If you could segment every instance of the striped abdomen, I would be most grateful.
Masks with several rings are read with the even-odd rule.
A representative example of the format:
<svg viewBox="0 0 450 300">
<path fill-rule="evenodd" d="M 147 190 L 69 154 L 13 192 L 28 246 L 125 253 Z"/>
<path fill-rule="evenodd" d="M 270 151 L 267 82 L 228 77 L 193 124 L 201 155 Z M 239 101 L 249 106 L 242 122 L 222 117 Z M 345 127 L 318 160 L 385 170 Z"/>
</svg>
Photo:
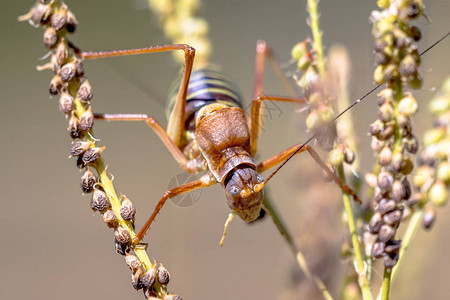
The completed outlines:
<svg viewBox="0 0 450 300">
<path fill-rule="evenodd" d="M 189 131 L 193 132 L 195 129 L 195 115 L 203 106 L 215 103 L 221 103 L 231 107 L 237 107 L 242 108 L 242 102 L 239 91 L 235 84 L 226 76 L 216 70 L 208 68 L 209 69 L 201 69 L 193 71 L 190 78 L 186 102 L 185 115 L 185 128 Z M 169 116 L 174 105 L 179 86 L 179 79 L 174 85 L 175 87 L 170 94 L 169 101 L 166 110 L 166 116 Z"/>
</svg>

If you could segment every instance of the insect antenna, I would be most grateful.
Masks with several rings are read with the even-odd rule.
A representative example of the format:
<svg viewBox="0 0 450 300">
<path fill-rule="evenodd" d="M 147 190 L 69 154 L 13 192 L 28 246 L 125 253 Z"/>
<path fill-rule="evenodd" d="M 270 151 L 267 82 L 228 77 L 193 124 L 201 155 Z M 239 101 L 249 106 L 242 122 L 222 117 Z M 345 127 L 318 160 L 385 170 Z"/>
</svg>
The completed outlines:
<svg viewBox="0 0 450 300">
<path fill-rule="evenodd" d="M 280 166 L 267 177 L 261 186 L 265 186 L 268 182 L 287 162 L 301 150 L 310 142 L 325 131 L 331 125 L 339 118 L 344 114 L 355 106 L 379 88 L 384 84 L 379 84 L 373 88 L 369 91 L 363 96 L 354 101 L 352 104 L 342 111 L 326 124 L 320 128 L 317 132 L 310 137 L 302 144 L 287 158 L 283 162 Z M 442 41 L 450 35 L 450 32 L 446 34 L 426 49 L 420 53 L 420 56 L 424 55 L 427 52 L 433 48 Z"/>
</svg>

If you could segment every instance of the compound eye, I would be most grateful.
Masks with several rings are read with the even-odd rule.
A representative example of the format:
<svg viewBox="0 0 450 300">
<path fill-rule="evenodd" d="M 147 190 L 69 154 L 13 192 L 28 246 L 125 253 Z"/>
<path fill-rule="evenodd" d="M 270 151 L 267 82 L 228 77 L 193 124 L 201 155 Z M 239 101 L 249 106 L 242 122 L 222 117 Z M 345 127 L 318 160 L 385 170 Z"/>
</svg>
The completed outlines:
<svg viewBox="0 0 450 300">
<path fill-rule="evenodd" d="M 257 178 L 258 183 L 262 183 L 264 180 L 264 178 L 260 175 L 258 175 Z"/>
<path fill-rule="evenodd" d="M 239 190 L 236 186 L 232 186 L 230 189 L 230 194 L 233 196 L 237 196 L 239 194 Z"/>
</svg>

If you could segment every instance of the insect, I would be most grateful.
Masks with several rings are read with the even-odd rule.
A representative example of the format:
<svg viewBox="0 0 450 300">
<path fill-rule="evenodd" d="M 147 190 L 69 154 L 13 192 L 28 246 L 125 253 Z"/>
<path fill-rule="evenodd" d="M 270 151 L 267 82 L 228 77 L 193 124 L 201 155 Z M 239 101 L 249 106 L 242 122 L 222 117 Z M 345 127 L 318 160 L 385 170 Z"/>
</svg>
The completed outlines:
<svg viewBox="0 0 450 300">
<path fill-rule="evenodd" d="M 219 72 L 208 67 L 197 70 L 193 68 L 195 49 L 185 44 L 178 44 L 126 50 L 93 52 L 85 52 L 81 55 L 85 60 L 119 56 L 155 53 L 180 50 L 184 52 L 185 61 L 179 87 L 170 99 L 168 125 L 166 131 L 153 117 L 143 114 L 94 114 L 95 119 L 114 121 L 144 121 L 158 136 L 183 170 L 189 173 L 206 172 L 200 179 L 167 190 L 158 202 L 153 212 L 134 240 L 136 244 L 140 242 L 161 209 L 168 199 L 193 190 L 219 184 L 224 188 L 227 203 L 231 210 L 245 222 L 251 222 L 257 219 L 263 206 L 263 188 L 278 169 L 265 180 L 260 174 L 284 162 L 295 154 L 307 151 L 324 171 L 345 191 L 359 201 L 355 192 L 338 178 L 319 157 L 313 148 L 306 143 L 295 145 L 257 164 L 253 159 L 258 149 L 258 140 L 261 118 L 262 101 L 288 102 L 301 105 L 307 101 L 303 98 L 269 96 L 263 94 L 263 85 L 264 67 L 266 60 L 271 59 L 270 49 L 264 41 L 258 41 L 256 49 L 256 72 L 251 114 L 247 119 L 242 108 L 242 100 L 233 83 Z"/>
</svg>

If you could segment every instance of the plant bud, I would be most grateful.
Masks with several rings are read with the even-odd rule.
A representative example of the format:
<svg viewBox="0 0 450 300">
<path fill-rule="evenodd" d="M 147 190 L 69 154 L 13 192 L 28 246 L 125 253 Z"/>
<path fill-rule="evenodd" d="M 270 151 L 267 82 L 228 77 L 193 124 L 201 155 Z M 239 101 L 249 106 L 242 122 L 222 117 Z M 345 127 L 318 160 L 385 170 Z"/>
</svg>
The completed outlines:
<svg viewBox="0 0 450 300">
<path fill-rule="evenodd" d="M 58 74 L 52 78 L 52 79 L 49 86 L 49 93 L 52 95 L 56 95 L 60 93 L 63 86 L 63 82 Z"/>
<path fill-rule="evenodd" d="M 377 211 L 378 211 L 383 215 L 392 211 L 396 208 L 396 204 L 394 200 L 390 200 L 385 198 L 380 201 Z"/>
<path fill-rule="evenodd" d="M 437 178 L 447 184 L 450 184 L 450 164 L 448 161 L 444 161 L 439 164 L 437 170 Z"/>
<path fill-rule="evenodd" d="M 392 125 L 388 125 L 381 130 L 377 136 L 378 139 L 382 141 L 384 141 L 389 140 L 392 136 L 394 132 L 394 127 Z"/>
<path fill-rule="evenodd" d="M 79 87 L 78 91 L 77 92 L 77 98 L 79 98 L 81 102 L 86 103 L 87 103 L 92 99 L 93 95 L 92 88 L 88 80 L 85 80 Z"/>
<path fill-rule="evenodd" d="M 409 30 L 409 36 L 413 38 L 413 40 L 417 42 L 418 41 L 421 39 L 422 35 L 420 30 L 421 29 L 416 26 L 411 26 Z"/>
<path fill-rule="evenodd" d="M 449 109 L 450 111 L 450 97 L 446 97 L 443 95 L 438 95 L 433 98 L 430 103 L 429 102 L 428 108 L 432 114 L 436 114 L 440 115 L 441 114 L 445 114 Z"/>
<path fill-rule="evenodd" d="M 158 282 L 163 285 L 167 285 L 168 284 L 170 279 L 170 275 L 167 269 L 162 265 L 160 265 L 157 270 L 157 274 Z"/>
<path fill-rule="evenodd" d="M 383 84 L 385 82 L 385 78 L 384 71 L 385 66 L 380 64 L 379 66 L 378 64 L 374 72 L 374 81 L 378 84 Z"/>
<path fill-rule="evenodd" d="M 125 229 L 119 226 L 115 231 L 115 237 L 119 243 L 124 244 L 129 244 L 131 240 L 131 237 L 129 232 Z"/>
<path fill-rule="evenodd" d="M 61 66 L 65 63 L 68 56 L 68 52 L 64 39 L 62 39 L 59 43 L 55 51 L 54 55 L 56 58 L 56 62 L 57 62 L 59 66 Z"/>
<path fill-rule="evenodd" d="M 389 146 L 385 146 L 380 152 L 378 156 L 378 163 L 382 166 L 387 166 L 391 163 L 392 159 L 392 151 Z"/>
<path fill-rule="evenodd" d="M 392 199 L 397 202 L 398 202 L 404 199 L 406 193 L 404 184 L 400 181 L 399 180 L 395 180 L 392 185 L 391 192 Z"/>
<path fill-rule="evenodd" d="M 388 213 L 383 216 L 383 221 L 388 225 L 390 225 L 396 227 L 399 223 L 403 215 L 403 211 L 399 209 L 397 209 Z"/>
<path fill-rule="evenodd" d="M 390 82 L 396 80 L 399 76 L 399 72 L 397 66 L 394 64 L 390 64 L 384 68 L 384 75 L 385 81 L 386 81 Z"/>
<path fill-rule="evenodd" d="M 92 163 L 100 157 L 105 148 L 103 145 L 102 147 L 98 147 L 92 148 L 87 151 L 83 154 L 83 160 L 86 164 L 88 163 Z"/>
<path fill-rule="evenodd" d="M 78 22 L 73 13 L 69 10 L 67 10 L 67 15 L 66 28 L 67 32 L 72 33 L 76 30 L 78 23 Z"/>
<path fill-rule="evenodd" d="M 371 252 L 371 256 L 374 258 L 381 258 L 383 256 L 384 252 L 385 244 L 381 242 L 377 242 L 373 244 Z"/>
<path fill-rule="evenodd" d="M 402 166 L 403 162 L 403 157 L 404 157 L 402 152 L 395 152 L 392 157 L 391 166 L 393 170 L 393 172 L 398 173 L 400 170 Z"/>
<path fill-rule="evenodd" d="M 399 250 L 401 246 L 401 241 L 399 240 L 391 240 L 387 242 L 385 246 L 385 252 L 388 253 L 398 253 Z"/>
<path fill-rule="evenodd" d="M 313 131 L 316 130 L 322 126 L 322 123 L 319 116 L 318 112 L 315 110 L 314 110 L 310 112 L 306 119 L 306 125 L 308 129 Z"/>
<path fill-rule="evenodd" d="M 89 193 L 93 191 L 95 183 L 96 183 L 96 179 L 94 175 L 90 169 L 87 169 L 83 175 L 82 175 L 80 184 L 82 189 L 83 193 Z"/>
<path fill-rule="evenodd" d="M 68 114 L 74 109 L 74 98 L 68 93 L 64 92 L 61 95 L 60 99 L 59 97 L 59 110 L 63 113 L 67 115 Z"/>
<path fill-rule="evenodd" d="M 62 29 L 65 25 L 67 20 L 67 6 L 63 5 L 62 5 L 59 10 L 59 11 L 54 14 L 53 15 L 51 19 L 51 24 L 53 28 L 58 31 L 58 30 Z"/>
<path fill-rule="evenodd" d="M 77 159 L 76 164 L 77 168 L 81 170 L 82 169 L 86 167 L 86 166 L 82 159 L 82 156 L 79 156 Z"/>
<path fill-rule="evenodd" d="M 403 114 L 399 114 L 397 117 L 397 120 L 398 124 L 402 130 L 403 129 L 405 132 L 410 133 L 411 131 L 412 125 L 411 118 Z"/>
<path fill-rule="evenodd" d="M 304 71 L 308 69 L 308 67 L 310 67 L 314 60 L 310 52 L 306 53 L 297 60 L 297 68 L 302 71 Z"/>
<path fill-rule="evenodd" d="M 155 282 L 156 276 L 156 271 L 154 268 L 150 268 L 149 270 L 142 275 L 141 276 L 140 281 L 142 284 L 144 288 L 148 289 L 152 287 Z"/>
<path fill-rule="evenodd" d="M 92 142 L 82 141 L 77 141 L 72 144 L 70 151 L 70 155 L 73 156 L 79 156 L 81 155 L 89 149 L 93 143 Z"/>
<path fill-rule="evenodd" d="M 381 188 L 377 186 L 376 186 L 373 191 L 373 192 L 372 196 L 374 201 L 378 202 L 381 201 L 381 200 L 384 196 L 385 195 L 385 191 L 381 190 Z"/>
<path fill-rule="evenodd" d="M 436 210 L 431 206 L 429 206 L 425 211 L 422 221 L 422 225 L 425 230 L 431 230 L 436 220 Z"/>
<path fill-rule="evenodd" d="M 394 118 L 394 113 L 392 105 L 389 103 L 385 103 L 379 108 L 378 115 L 380 120 L 385 123 L 392 121 Z"/>
<path fill-rule="evenodd" d="M 371 173 L 366 173 L 365 176 L 365 180 L 368 186 L 372 188 L 376 188 L 377 184 L 377 176 L 375 174 Z"/>
<path fill-rule="evenodd" d="M 406 178 L 402 180 L 402 182 L 404 189 L 405 192 L 403 198 L 404 200 L 408 200 L 411 196 L 412 193 L 410 184 L 407 178 L 405 177 Z"/>
<path fill-rule="evenodd" d="M 291 58 L 295 61 L 299 60 L 302 56 L 309 52 L 308 47 L 307 41 L 303 41 L 298 43 L 292 48 L 291 53 Z"/>
<path fill-rule="evenodd" d="M 68 82 L 74 78 L 76 71 L 74 62 L 70 62 L 62 66 L 59 72 L 59 74 L 61 78 L 62 81 L 67 82 Z"/>
<path fill-rule="evenodd" d="M 394 237 L 396 231 L 392 226 L 388 225 L 384 224 L 386 225 L 382 225 L 380 229 L 378 235 L 379 233 L 378 240 L 381 242 L 385 243 L 390 240 Z"/>
<path fill-rule="evenodd" d="M 380 120 L 378 119 L 370 125 L 370 134 L 373 135 L 377 135 L 384 127 L 384 123 Z"/>
<path fill-rule="evenodd" d="M 328 161 L 331 163 L 332 166 L 337 167 L 341 165 L 343 161 L 344 155 L 342 147 L 339 147 L 339 146 L 335 148 L 329 153 Z"/>
<path fill-rule="evenodd" d="M 407 175 L 411 173 L 414 168 L 414 166 L 412 162 L 409 157 L 404 157 L 400 171 L 402 174 Z"/>
<path fill-rule="evenodd" d="M 94 121 L 94 115 L 93 115 L 91 107 L 90 107 L 81 115 L 80 120 L 80 129 L 84 131 L 90 131 L 93 125 Z"/>
<path fill-rule="evenodd" d="M 410 136 L 403 138 L 402 143 L 403 141 L 403 146 L 405 150 L 412 154 L 416 154 L 417 152 L 419 147 L 419 143 L 416 137 L 411 135 Z"/>
<path fill-rule="evenodd" d="M 399 71 L 402 77 L 408 78 L 411 76 L 412 76 L 417 73 L 417 63 L 414 59 L 412 55 L 406 55 L 402 60 L 400 63 L 399 67 Z"/>
<path fill-rule="evenodd" d="M 115 215 L 113 211 L 111 210 L 107 210 L 103 215 L 103 219 L 105 223 L 107 223 L 109 227 L 115 227 L 117 224 L 118 223 Z M 116 240 L 118 240 L 117 238 L 116 236 Z M 120 243 L 123 244 L 125 243 Z"/>
<path fill-rule="evenodd" d="M 43 42 L 46 47 L 50 49 L 51 49 L 56 46 L 56 44 L 58 41 L 58 37 L 55 29 L 51 27 L 48 27 L 45 32 L 43 36 Z"/>
<path fill-rule="evenodd" d="M 121 217 L 125 220 L 133 220 L 136 212 L 135 206 L 133 204 L 128 198 L 124 196 L 124 200 L 122 202 L 120 210 Z"/>
<path fill-rule="evenodd" d="M 428 196 L 431 202 L 435 205 L 439 207 L 443 206 L 447 203 L 448 199 L 448 195 L 446 187 L 444 183 L 440 180 L 435 180 L 437 181 L 433 184 L 428 193 Z"/>
<path fill-rule="evenodd" d="M 378 233 L 384 223 L 383 222 L 381 213 L 377 212 L 375 212 L 373 216 L 371 218 L 369 222 L 369 231 L 371 234 L 375 234 Z"/>
<path fill-rule="evenodd" d="M 82 134 L 80 127 L 79 121 L 75 114 L 72 114 L 68 124 L 68 129 L 67 129 L 72 139 L 79 138 L 83 135 Z"/>
<path fill-rule="evenodd" d="M 406 116 L 411 116 L 417 111 L 418 107 L 418 105 L 416 99 L 411 95 L 409 95 L 401 99 L 398 105 L 398 109 L 400 113 L 405 115 Z"/>
<path fill-rule="evenodd" d="M 390 103 L 394 101 L 394 93 L 393 89 L 389 88 L 386 88 L 382 90 L 376 95 L 380 98 L 384 99 L 386 103 L 387 102 L 391 102 Z"/>
<path fill-rule="evenodd" d="M 397 253 L 392 253 L 392 254 L 384 256 L 384 264 L 385 268 L 393 268 L 396 264 L 397 263 L 399 258 L 399 254 Z"/>
<path fill-rule="evenodd" d="M 378 152 L 384 145 L 384 142 L 375 137 L 372 137 L 371 142 L 371 147 L 374 152 Z"/>
<path fill-rule="evenodd" d="M 141 266 L 141 264 L 139 260 L 136 256 L 132 255 L 126 255 L 125 260 L 128 267 L 134 272 L 136 272 Z"/>
<path fill-rule="evenodd" d="M 92 210 L 97 211 L 103 212 L 104 211 L 108 208 L 109 208 L 109 200 L 105 192 L 102 191 L 98 189 L 95 189 L 91 199 L 91 201 L 90 205 Z"/>
<path fill-rule="evenodd" d="M 389 190 L 393 182 L 393 177 L 390 173 L 385 171 L 381 171 L 378 175 L 377 177 L 377 181 L 378 185 L 381 189 L 385 191 Z"/>
<path fill-rule="evenodd" d="M 41 24 L 43 24 L 47 23 L 52 12 L 51 7 L 49 4 L 45 4 L 39 3 L 32 8 L 31 12 L 31 16 L 29 20 L 30 24 L 35 27 L 37 27 Z"/>
<path fill-rule="evenodd" d="M 352 164 L 354 161 L 356 157 L 355 153 L 350 147 L 346 147 L 344 151 L 344 161 L 349 164 Z"/>
<path fill-rule="evenodd" d="M 408 200 L 406 204 L 410 207 L 413 207 L 419 204 L 420 203 L 422 203 L 427 200 L 425 193 L 414 193 L 411 198 Z"/>
<path fill-rule="evenodd" d="M 438 143 L 439 142 L 445 137 L 446 133 L 445 129 L 443 128 L 434 128 L 430 130 L 428 130 L 426 131 L 423 141 L 425 146 L 427 146 Z"/>
</svg>

